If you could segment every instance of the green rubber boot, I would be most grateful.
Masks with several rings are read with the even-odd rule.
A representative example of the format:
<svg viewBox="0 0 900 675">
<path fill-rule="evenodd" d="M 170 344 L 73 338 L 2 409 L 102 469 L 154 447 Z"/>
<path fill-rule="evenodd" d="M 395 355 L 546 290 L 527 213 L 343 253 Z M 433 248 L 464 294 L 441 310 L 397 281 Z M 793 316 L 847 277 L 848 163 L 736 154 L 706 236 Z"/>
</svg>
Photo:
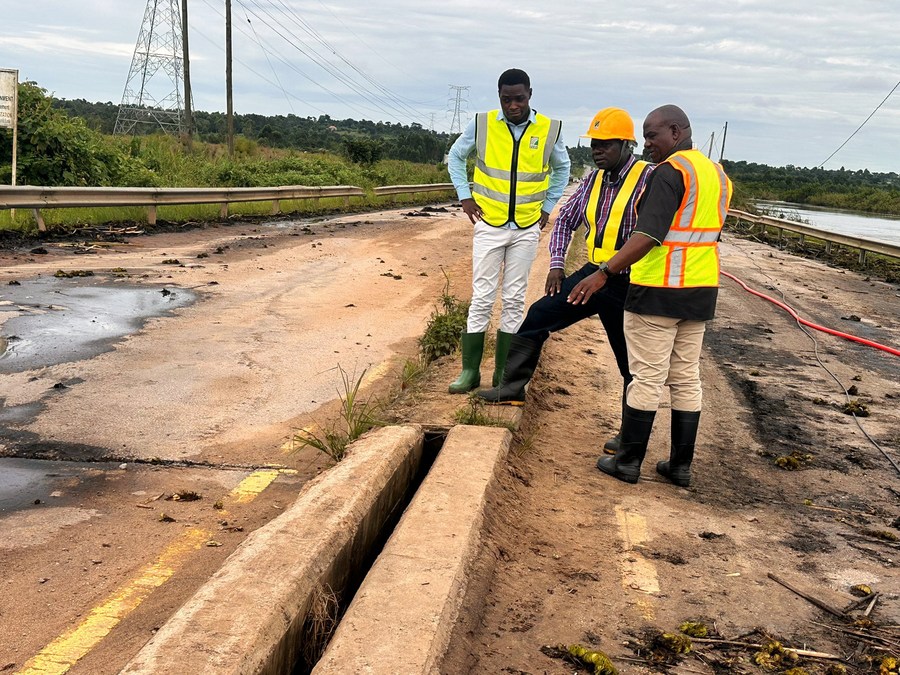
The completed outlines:
<svg viewBox="0 0 900 675">
<path fill-rule="evenodd" d="M 492 386 L 497 387 L 502 381 L 505 367 L 510 349 L 511 342 L 513 334 L 498 330 L 496 335 L 495 358 L 495 368 L 492 379 Z"/>
<path fill-rule="evenodd" d="M 462 366 L 463 370 L 456 380 L 449 387 L 449 393 L 454 394 L 466 393 L 480 387 L 480 366 L 484 349 L 485 332 L 478 333 L 462 333 L 461 338 Z"/>
</svg>

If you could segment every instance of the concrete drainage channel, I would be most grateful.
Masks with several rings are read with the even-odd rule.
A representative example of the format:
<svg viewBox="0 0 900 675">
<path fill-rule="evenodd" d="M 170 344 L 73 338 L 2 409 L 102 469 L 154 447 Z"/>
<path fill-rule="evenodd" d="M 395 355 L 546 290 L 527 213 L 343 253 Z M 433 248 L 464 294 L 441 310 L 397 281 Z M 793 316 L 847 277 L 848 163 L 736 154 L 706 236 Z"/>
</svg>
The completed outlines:
<svg viewBox="0 0 900 675">
<path fill-rule="evenodd" d="M 129 674 L 158 675 L 167 673 L 242 674 L 432 673 L 439 670 L 466 591 L 468 573 L 481 547 L 481 532 L 487 496 L 507 455 L 512 436 L 504 427 L 454 426 L 444 435 L 412 425 L 381 428 L 356 442 L 344 460 L 306 485 L 293 505 L 273 521 L 251 534 L 215 575 L 188 600 L 120 672 Z M 321 650 L 316 635 L 329 601 L 354 596 L 319 662 L 308 663 Z"/>
</svg>

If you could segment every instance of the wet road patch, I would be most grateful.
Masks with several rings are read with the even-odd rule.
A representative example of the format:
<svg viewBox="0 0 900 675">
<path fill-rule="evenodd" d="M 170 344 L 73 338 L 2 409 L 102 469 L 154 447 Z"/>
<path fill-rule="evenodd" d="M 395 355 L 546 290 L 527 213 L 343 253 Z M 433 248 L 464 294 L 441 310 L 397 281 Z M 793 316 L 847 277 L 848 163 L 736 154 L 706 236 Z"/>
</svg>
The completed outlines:
<svg viewBox="0 0 900 675">
<path fill-rule="evenodd" d="M 98 284 L 92 280 L 42 278 L 23 282 L 4 290 L 0 313 L 0 373 L 20 372 L 46 366 L 90 358 L 112 349 L 115 342 L 140 330 L 148 319 L 167 315 L 176 309 L 193 303 L 197 297 L 192 291 L 173 287 L 124 286 L 119 284 Z M 8 313 L 13 314 L 3 322 L 3 315 Z"/>
</svg>

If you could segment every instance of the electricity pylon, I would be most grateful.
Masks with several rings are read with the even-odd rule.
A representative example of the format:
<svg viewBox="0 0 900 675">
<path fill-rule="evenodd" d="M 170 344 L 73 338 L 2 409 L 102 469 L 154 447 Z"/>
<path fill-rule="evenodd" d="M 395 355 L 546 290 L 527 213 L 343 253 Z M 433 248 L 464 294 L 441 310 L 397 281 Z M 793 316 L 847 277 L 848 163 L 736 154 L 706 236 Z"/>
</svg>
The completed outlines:
<svg viewBox="0 0 900 675">
<path fill-rule="evenodd" d="M 450 133 L 461 133 L 462 129 L 462 122 L 468 113 L 465 107 L 467 100 L 463 96 L 463 92 L 468 92 L 470 86 L 465 86 L 449 85 L 450 89 L 450 99 L 447 103 L 453 107 L 453 115 L 450 126 Z"/>
<path fill-rule="evenodd" d="M 117 118 L 114 133 L 119 134 L 131 134 L 137 125 L 157 126 L 167 133 L 181 133 L 185 131 L 182 85 L 184 77 L 182 19 L 177 0 L 148 0 Z"/>
</svg>

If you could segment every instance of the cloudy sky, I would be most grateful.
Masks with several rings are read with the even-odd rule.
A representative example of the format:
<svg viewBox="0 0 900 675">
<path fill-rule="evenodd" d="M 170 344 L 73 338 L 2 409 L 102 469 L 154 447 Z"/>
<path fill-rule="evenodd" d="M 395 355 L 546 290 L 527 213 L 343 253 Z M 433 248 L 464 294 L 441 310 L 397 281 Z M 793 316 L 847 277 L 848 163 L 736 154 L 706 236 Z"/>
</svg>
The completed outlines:
<svg viewBox="0 0 900 675">
<path fill-rule="evenodd" d="M 639 127 L 646 113 L 665 102 L 680 105 L 691 118 L 695 144 L 706 152 L 715 133 L 714 156 L 719 155 L 723 126 L 728 123 L 725 158 L 777 165 L 815 166 L 824 162 L 880 104 L 900 80 L 900 7 L 895 0 L 857 0 L 851 3 L 780 0 L 731 0 L 727 2 L 631 0 L 627 2 L 502 0 L 233 0 L 236 112 L 385 120 L 448 130 L 452 120 L 451 85 L 466 86 L 463 110 L 471 113 L 496 107 L 496 78 L 506 68 L 519 66 L 531 74 L 534 109 L 563 120 L 567 143 L 574 146 L 596 110 L 610 105 L 627 109 Z M 59 97 L 120 103 L 147 3 L 143 0 L 7 0 L 0 28 L 0 68 L 13 68 Z M 188 0 L 194 108 L 224 111 L 224 0 Z M 900 172 L 900 87 L 857 134 L 824 166 Z M 172 86 L 159 76 L 150 82 L 158 99 L 166 95 Z"/>
</svg>

